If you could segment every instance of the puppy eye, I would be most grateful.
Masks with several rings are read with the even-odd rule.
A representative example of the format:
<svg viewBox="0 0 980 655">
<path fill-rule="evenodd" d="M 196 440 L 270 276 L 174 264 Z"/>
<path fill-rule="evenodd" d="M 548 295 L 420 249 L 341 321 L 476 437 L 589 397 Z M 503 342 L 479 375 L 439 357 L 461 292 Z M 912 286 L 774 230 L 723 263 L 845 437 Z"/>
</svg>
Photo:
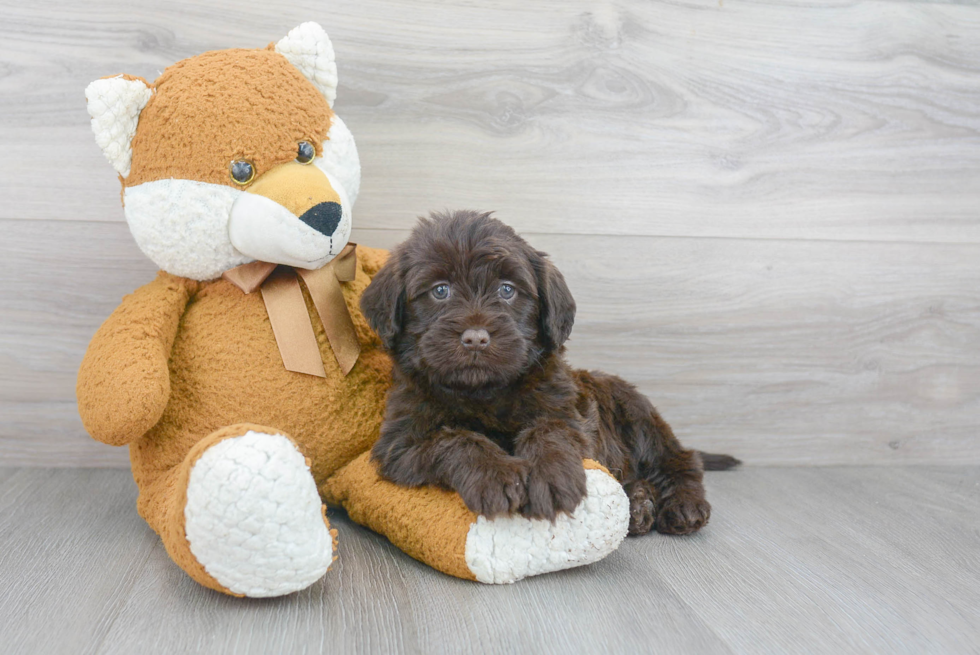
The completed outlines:
<svg viewBox="0 0 980 655">
<path fill-rule="evenodd" d="M 431 289 L 431 294 L 435 299 L 439 300 L 443 300 L 447 299 L 450 295 L 450 286 L 447 284 L 440 284 Z"/>
<path fill-rule="evenodd" d="M 516 288 L 512 285 L 508 283 L 502 283 L 499 289 L 499 293 L 500 297 L 506 300 L 513 299 L 516 294 Z"/>
<path fill-rule="evenodd" d="M 229 165 L 229 172 L 233 182 L 238 185 L 243 186 L 248 184 L 254 179 L 255 175 L 254 167 L 248 160 L 233 160 Z"/>
<path fill-rule="evenodd" d="M 298 153 L 296 159 L 296 161 L 302 164 L 307 164 L 313 161 L 315 157 L 315 149 L 313 145 L 306 141 L 300 141 L 298 144 Z"/>
</svg>

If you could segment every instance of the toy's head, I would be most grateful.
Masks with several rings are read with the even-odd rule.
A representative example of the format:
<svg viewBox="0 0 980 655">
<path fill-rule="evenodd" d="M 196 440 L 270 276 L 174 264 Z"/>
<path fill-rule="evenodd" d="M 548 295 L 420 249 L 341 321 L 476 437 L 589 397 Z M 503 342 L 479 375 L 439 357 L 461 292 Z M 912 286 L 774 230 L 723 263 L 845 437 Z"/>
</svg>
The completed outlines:
<svg viewBox="0 0 980 655">
<path fill-rule="evenodd" d="M 126 219 L 141 250 L 168 273 L 200 280 L 214 279 L 237 265 L 258 260 L 312 269 L 325 265 L 347 245 L 351 227 L 351 212 L 361 179 L 359 162 L 352 135 L 331 109 L 336 93 L 337 75 L 332 46 L 326 33 L 316 23 L 304 23 L 268 49 L 212 51 L 187 59 L 168 68 L 153 84 L 125 75 L 97 80 L 86 88 L 86 97 L 97 142 L 121 178 Z"/>
</svg>

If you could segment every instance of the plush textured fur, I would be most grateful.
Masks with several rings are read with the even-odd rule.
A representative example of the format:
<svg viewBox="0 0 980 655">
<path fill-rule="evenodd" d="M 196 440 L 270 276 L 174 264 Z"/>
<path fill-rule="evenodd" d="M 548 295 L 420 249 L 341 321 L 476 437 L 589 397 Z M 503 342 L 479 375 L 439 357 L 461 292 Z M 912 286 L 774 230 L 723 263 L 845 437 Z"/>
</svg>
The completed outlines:
<svg viewBox="0 0 980 655">
<path fill-rule="evenodd" d="M 139 246 L 163 271 L 201 281 L 212 280 L 234 266 L 256 260 L 316 269 L 340 253 L 348 240 L 359 186 L 360 164 L 352 134 L 330 107 L 336 93 L 336 68 L 329 38 L 318 24 L 303 23 L 274 45 L 258 50 L 236 49 L 207 52 L 171 65 L 152 83 L 134 76 L 123 75 L 95 80 L 85 91 L 97 143 L 120 175 L 126 219 Z M 339 204 L 343 215 L 333 230 L 322 232 L 301 219 L 306 201 L 321 197 Z M 254 170 L 254 181 L 240 186 L 230 176 L 231 161 L 247 160 Z M 302 140 L 314 145 L 316 155 L 306 168 L 295 160 Z"/>
<path fill-rule="evenodd" d="M 247 293 L 221 276 L 227 269 L 253 260 L 318 269 L 346 245 L 361 172 L 354 138 L 330 108 L 336 93 L 336 69 L 330 41 L 321 26 L 305 22 L 269 49 L 209 52 L 169 67 L 154 84 L 127 75 L 94 81 L 85 92 L 97 142 L 122 179 L 127 222 L 140 247 L 163 269 L 156 279 L 127 296 L 94 335 L 80 367 L 76 389 L 80 418 L 92 437 L 110 445 L 129 445 L 140 513 L 159 535 L 171 558 L 199 583 L 225 593 L 264 597 L 286 594 L 315 583 L 338 552 L 321 503 L 342 505 L 352 519 L 379 532 L 407 553 L 448 574 L 493 584 L 597 561 L 617 548 L 628 528 L 628 498 L 608 472 L 595 462 L 585 462 L 588 496 L 573 516 L 553 523 L 508 516 L 491 522 L 470 512 L 457 494 L 433 487 L 405 488 L 381 479 L 368 454 L 379 433 L 391 363 L 358 307 L 360 296 L 388 253 L 358 246 L 355 277 L 340 287 L 360 345 L 360 356 L 347 375 L 338 364 L 310 294 L 298 288 L 308 311 L 294 318 L 313 329 L 326 377 L 286 371 L 261 290 Z M 333 227 L 303 217 L 318 206 L 339 203 L 343 214 Z M 243 187 L 232 180 L 229 164 L 241 158 L 251 161 L 255 177 Z M 299 161 L 299 140 L 317 146 L 313 161 Z"/>
<path fill-rule="evenodd" d="M 684 449 L 650 402 L 631 385 L 613 375 L 572 369 L 564 360 L 564 345 L 574 323 L 575 303 L 562 275 L 543 253 L 532 248 L 510 228 L 486 213 L 463 211 L 422 219 L 407 241 L 398 246 L 362 296 L 361 309 L 394 358 L 393 383 L 380 436 L 371 453 L 385 479 L 407 486 L 434 485 L 457 491 L 471 510 L 486 517 L 518 512 L 526 517 L 551 519 L 573 511 L 586 494 L 582 458 L 592 458 L 606 466 L 624 486 L 631 503 L 630 533 L 641 534 L 654 528 L 663 533 L 684 534 L 699 530 L 711 516 L 702 483 L 703 461 L 698 452 Z M 727 468 L 738 463 L 728 456 L 709 456 L 713 468 Z"/>
</svg>

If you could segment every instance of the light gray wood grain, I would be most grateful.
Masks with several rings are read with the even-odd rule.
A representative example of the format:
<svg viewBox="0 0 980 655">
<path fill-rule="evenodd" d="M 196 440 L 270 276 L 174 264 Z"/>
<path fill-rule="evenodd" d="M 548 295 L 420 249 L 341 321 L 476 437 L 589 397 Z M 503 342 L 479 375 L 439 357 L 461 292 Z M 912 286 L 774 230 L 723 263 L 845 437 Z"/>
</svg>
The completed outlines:
<svg viewBox="0 0 980 655">
<path fill-rule="evenodd" d="M 661 2 L 626 0 L 455 3 L 357 2 L 279 2 L 219 1 L 165 5 L 149 0 L 0 2 L 0 123 L 0 218 L 121 221 L 117 183 L 88 129 L 82 93 L 89 80 L 123 71 L 152 78 L 174 61 L 209 49 L 262 46 L 304 20 L 319 20 L 330 31 L 338 55 L 341 81 L 338 106 L 359 141 L 365 171 L 358 219 L 364 227 L 404 228 L 412 215 L 445 205 L 501 209 L 523 230 L 561 233 L 980 242 L 980 8 L 975 3 L 742 1 L 692 0 Z"/>
<path fill-rule="evenodd" d="M 573 364 L 614 372 L 637 384 L 658 406 L 685 442 L 705 449 L 742 452 L 753 462 L 798 464 L 967 462 L 980 463 L 977 430 L 980 401 L 980 255 L 975 246 L 734 240 L 610 238 L 585 241 L 582 237 L 541 235 L 533 240 L 552 253 L 569 278 L 581 310 L 568 347 Z"/>
<path fill-rule="evenodd" d="M 758 644 L 766 643 L 770 652 L 976 652 L 975 618 L 980 599 L 976 581 L 980 573 L 980 536 L 976 529 L 980 513 L 980 471 L 959 469 L 955 481 L 925 469 L 771 469 L 758 476 L 754 471 L 737 480 L 727 476 L 711 479 L 724 487 L 715 487 L 712 542 L 697 542 L 689 549 L 675 541 L 663 541 L 663 551 L 645 551 L 651 566 L 668 558 L 679 565 L 661 569 L 675 590 L 724 641 L 742 652 L 758 651 Z M 950 497 L 953 485 L 969 490 L 959 497 Z M 747 578 L 758 580 L 758 584 L 744 584 Z"/>
<path fill-rule="evenodd" d="M 620 374 L 650 396 L 685 443 L 704 449 L 732 452 L 756 464 L 980 463 L 977 432 L 980 399 L 980 245 L 665 238 L 529 234 L 530 243 L 552 254 L 578 302 L 578 317 L 568 348 L 572 364 Z M 90 336 L 126 293 L 153 277 L 153 266 L 138 253 L 124 224 L 89 222 L 0 221 L 5 236 L 0 272 L 8 282 L 0 287 L 0 397 L 0 456 L 9 464 L 53 466 L 127 464 L 126 452 L 92 443 L 84 433 L 74 408 L 74 377 Z M 402 231 L 356 230 L 353 238 L 366 245 L 388 247 L 405 237 Z"/>
<path fill-rule="evenodd" d="M 91 336 L 127 294 L 154 278 L 156 268 L 138 249 L 124 224 L 57 221 L 0 221 L 0 229 L 5 236 L 0 242 L 0 341 L 0 465 L 129 467 L 128 450 L 108 447 L 93 441 L 85 432 L 77 412 L 74 389 L 77 371 Z M 390 248 L 402 234 L 355 229 L 351 238 Z"/>
<path fill-rule="evenodd" d="M 645 641 L 659 652 L 728 652 L 721 640 L 659 581 L 628 562 L 612 562 L 562 575 L 527 580 L 525 584 L 489 588 L 444 576 L 407 557 L 381 538 L 349 522 L 342 513 L 331 514 L 331 523 L 341 531 L 338 561 L 322 583 L 288 598 L 246 602 L 204 592 L 173 566 L 162 552 L 148 563 L 100 652 L 126 654 L 146 643 L 164 644 L 170 652 L 263 653 L 275 644 L 276 652 L 458 653 L 463 652 L 514 653 L 542 648 L 544 652 L 627 652 Z M 608 579 L 633 580 L 638 576 L 649 583 L 632 603 L 623 603 L 621 589 L 607 583 Z M 653 626 L 672 626 L 672 631 L 655 630 Z"/>
<path fill-rule="evenodd" d="M 244 600 L 222 596 L 196 585 L 168 560 L 162 547 L 134 513 L 135 487 L 124 471 L 0 470 L 0 530 L 5 546 L 0 553 L 0 642 L 8 653 L 268 653 L 376 652 L 397 653 L 585 653 L 608 652 L 718 653 L 792 652 L 797 653 L 976 653 L 980 632 L 974 619 L 980 598 L 980 533 L 980 467 L 750 469 L 706 476 L 713 511 L 710 525 L 693 538 L 654 536 L 627 539 L 617 552 L 594 566 L 529 579 L 510 586 L 486 586 L 452 579 L 415 562 L 380 537 L 352 524 L 341 512 L 330 516 L 340 533 L 339 559 L 323 580 L 307 590 L 282 599 Z"/>
<path fill-rule="evenodd" d="M 42 469 L 19 470 L 5 469 L 0 479 L 0 585 L 0 642 L 5 653 L 75 654 L 96 652 L 118 616 L 149 556 L 162 549 L 156 536 L 135 512 L 135 487 L 126 471 L 76 469 L 66 473 Z"/>
<path fill-rule="evenodd" d="M 89 80 L 121 70 L 151 78 L 174 61 L 210 48 L 259 47 L 306 19 L 320 20 L 333 36 L 342 76 L 338 107 L 358 137 L 365 171 L 355 239 L 387 247 L 402 237 L 416 214 L 444 206 L 498 208 L 501 216 L 555 256 L 571 282 L 581 311 L 569 352 L 573 363 L 620 373 L 651 396 L 688 444 L 730 451 L 759 463 L 980 462 L 975 430 L 980 421 L 977 243 L 980 236 L 980 7 L 976 3 L 632 1 L 410 4 L 399 1 L 277 4 L 234 2 L 166 6 L 146 1 L 0 2 L 0 228 L 0 462 L 47 466 L 126 465 L 126 452 L 97 445 L 85 436 L 74 409 L 74 377 L 86 342 L 122 296 L 154 275 L 124 228 L 115 177 L 93 143 L 81 95 Z"/>
</svg>

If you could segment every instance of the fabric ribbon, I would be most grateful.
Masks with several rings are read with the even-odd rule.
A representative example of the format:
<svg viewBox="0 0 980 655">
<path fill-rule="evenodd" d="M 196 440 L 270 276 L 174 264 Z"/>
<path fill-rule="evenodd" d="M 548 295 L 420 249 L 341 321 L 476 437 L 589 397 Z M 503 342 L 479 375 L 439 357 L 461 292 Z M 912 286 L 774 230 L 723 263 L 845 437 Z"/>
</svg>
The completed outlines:
<svg viewBox="0 0 980 655">
<path fill-rule="evenodd" d="M 351 371 L 359 355 L 360 348 L 355 329 L 339 283 L 353 281 L 356 271 L 356 244 L 350 243 L 331 261 L 319 269 L 311 270 L 258 261 L 236 267 L 225 272 L 222 277 L 247 294 L 260 287 L 262 295 L 284 366 L 287 370 L 326 378 L 326 374 L 318 345 L 299 281 L 299 276 L 305 282 L 336 359 L 345 376 Z"/>
</svg>

